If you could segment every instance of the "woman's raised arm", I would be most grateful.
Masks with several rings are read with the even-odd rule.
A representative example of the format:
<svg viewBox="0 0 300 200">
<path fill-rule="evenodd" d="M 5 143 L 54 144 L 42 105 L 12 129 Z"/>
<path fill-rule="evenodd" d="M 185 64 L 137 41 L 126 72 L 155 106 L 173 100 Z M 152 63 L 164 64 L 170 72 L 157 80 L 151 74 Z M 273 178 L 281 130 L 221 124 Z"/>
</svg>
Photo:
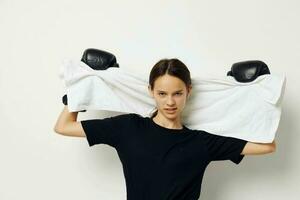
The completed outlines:
<svg viewBox="0 0 300 200">
<path fill-rule="evenodd" d="M 79 137 L 86 137 L 85 133 L 82 127 L 81 122 L 77 122 L 77 118 L 78 112 L 69 112 L 67 106 L 65 106 L 58 119 L 54 127 L 54 131 L 57 133 L 62 134 L 60 135 Z"/>
<path fill-rule="evenodd" d="M 275 152 L 276 148 L 276 144 L 274 139 L 272 143 L 261 143 L 247 142 L 247 143 L 244 148 L 242 152 L 240 153 L 243 155 L 257 155 L 271 153 Z"/>
</svg>

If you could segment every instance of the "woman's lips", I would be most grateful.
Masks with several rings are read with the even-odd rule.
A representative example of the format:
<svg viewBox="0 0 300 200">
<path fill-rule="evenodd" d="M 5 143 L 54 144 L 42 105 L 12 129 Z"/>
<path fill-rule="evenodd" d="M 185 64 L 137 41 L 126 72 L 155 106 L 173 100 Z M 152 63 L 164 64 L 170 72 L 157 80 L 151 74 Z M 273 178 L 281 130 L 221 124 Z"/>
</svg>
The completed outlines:
<svg viewBox="0 0 300 200">
<path fill-rule="evenodd" d="M 177 109 L 178 108 L 175 108 L 171 109 L 165 109 L 167 113 L 175 113 Z"/>
</svg>

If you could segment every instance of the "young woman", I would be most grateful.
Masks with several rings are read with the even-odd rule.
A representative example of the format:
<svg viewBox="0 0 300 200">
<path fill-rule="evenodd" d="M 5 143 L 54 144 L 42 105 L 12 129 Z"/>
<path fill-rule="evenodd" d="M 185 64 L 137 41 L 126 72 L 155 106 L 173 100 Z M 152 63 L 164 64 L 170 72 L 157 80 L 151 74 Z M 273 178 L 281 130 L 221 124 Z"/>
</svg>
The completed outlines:
<svg viewBox="0 0 300 200">
<path fill-rule="evenodd" d="M 71 136 L 86 137 L 89 145 L 106 144 L 115 148 L 121 161 L 126 182 L 127 196 L 127 200 L 188 200 L 197 200 L 200 196 L 202 178 L 207 166 L 211 161 L 222 160 L 230 160 L 238 165 L 245 155 L 253 155 L 270 153 L 275 151 L 275 141 L 272 143 L 254 143 L 231 137 L 226 137 L 217 135 L 201 130 L 193 130 L 186 127 L 181 121 L 181 114 L 192 91 L 192 84 L 189 70 L 179 59 L 161 59 L 152 69 L 149 78 L 148 92 L 154 99 L 156 103 L 156 111 L 149 117 L 143 117 L 134 113 L 124 114 L 108 118 L 87 120 L 77 122 L 77 116 L 78 112 L 68 112 L 67 105 L 58 118 L 54 131 L 58 133 L 67 136 Z"/>
</svg>

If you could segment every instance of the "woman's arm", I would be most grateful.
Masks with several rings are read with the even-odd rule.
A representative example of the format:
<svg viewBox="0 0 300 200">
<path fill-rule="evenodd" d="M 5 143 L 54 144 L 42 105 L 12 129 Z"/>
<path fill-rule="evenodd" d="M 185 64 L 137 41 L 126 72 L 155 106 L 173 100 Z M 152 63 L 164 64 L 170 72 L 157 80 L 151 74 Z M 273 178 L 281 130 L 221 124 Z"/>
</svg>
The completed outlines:
<svg viewBox="0 0 300 200">
<path fill-rule="evenodd" d="M 67 106 L 65 106 L 58 119 L 54 128 L 54 130 L 55 132 L 63 135 L 68 136 L 85 137 L 86 136 L 84 131 L 81 125 L 81 122 L 77 122 L 77 120 L 78 112 L 69 112 Z"/>
<path fill-rule="evenodd" d="M 259 143 L 247 142 L 242 152 L 240 153 L 243 155 L 257 155 L 270 153 L 275 152 L 276 148 L 276 144 L 274 139 L 272 143 Z"/>
</svg>

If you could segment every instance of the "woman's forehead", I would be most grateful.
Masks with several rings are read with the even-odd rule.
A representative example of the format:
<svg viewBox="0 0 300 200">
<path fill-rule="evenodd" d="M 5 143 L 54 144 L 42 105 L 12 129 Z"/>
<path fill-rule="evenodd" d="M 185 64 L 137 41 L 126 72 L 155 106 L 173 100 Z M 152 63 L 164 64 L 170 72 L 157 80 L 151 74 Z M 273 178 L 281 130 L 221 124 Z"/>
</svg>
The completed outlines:
<svg viewBox="0 0 300 200">
<path fill-rule="evenodd" d="M 160 77 L 159 78 L 155 80 L 155 88 L 156 90 L 165 91 L 175 91 L 184 90 L 185 86 L 185 83 L 180 79 L 176 77 L 172 76 L 165 76 L 167 75 Z"/>
</svg>

